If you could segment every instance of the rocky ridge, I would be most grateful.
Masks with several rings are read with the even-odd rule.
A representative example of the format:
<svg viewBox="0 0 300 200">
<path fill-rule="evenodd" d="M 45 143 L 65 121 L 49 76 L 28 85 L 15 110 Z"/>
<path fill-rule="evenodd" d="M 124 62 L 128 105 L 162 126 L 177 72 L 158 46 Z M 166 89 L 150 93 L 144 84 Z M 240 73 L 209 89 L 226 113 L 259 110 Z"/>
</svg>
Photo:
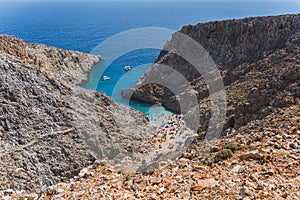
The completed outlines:
<svg viewBox="0 0 300 200">
<path fill-rule="evenodd" d="M 239 128 L 252 120 L 261 119 L 274 111 L 275 108 L 288 106 L 296 103 L 295 98 L 299 98 L 300 92 L 300 87 L 299 83 L 300 75 L 300 25 L 300 15 L 289 15 L 266 17 L 258 17 L 235 20 L 218 21 L 186 26 L 179 31 L 198 42 L 209 54 L 214 61 L 223 79 L 227 98 L 227 111 L 224 131 L 228 127 Z M 128 91 L 123 91 L 123 97 L 155 104 L 161 104 L 173 111 L 182 112 L 182 108 L 178 101 L 178 96 L 186 97 L 190 94 L 196 94 L 200 112 L 199 127 L 194 127 L 199 133 L 203 133 L 207 129 L 209 121 L 211 109 L 211 101 L 209 96 L 210 92 L 201 74 L 188 62 L 176 54 L 176 45 L 172 45 L 180 42 L 174 37 L 166 44 L 165 49 L 174 48 L 169 51 L 162 51 L 157 60 L 132 89 Z M 162 74 L 161 65 L 166 65 L 177 71 L 187 79 L 189 87 L 183 85 L 176 97 L 168 88 L 155 84 L 145 84 L 152 77 L 161 77 L 161 79 L 166 79 L 168 75 Z"/>
<path fill-rule="evenodd" d="M 90 165 L 98 159 L 111 164 L 120 164 L 124 166 L 135 160 L 140 160 L 144 153 L 151 150 L 151 145 L 148 141 L 153 128 L 142 113 L 127 107 L 116 104 L 104 94 L 83 89 L 67 81 L 72 71 L 76 74 L 78 68 L 81 75 L 82 67 L 86 65 L 86 69 L 90 69 L 93 63 L 99 59 L 97 57 L 75 52 L 62 50 L 42 45 L 34 45 L 37 50 L 36 55 L 31 48 L 31 54 L 39 56 L 50 49 L 66 56 L 64 61 L 58 59 L 57 62 L 67 62 L 63 65 L 54 65 L 51 69 L 51 63 L 56 63 L 55 59 L 46 60 L 48 54 L 40 57 L 43 63 L 49 63 L 41 68 L 34 64 L 29 64 L 29 60 L 21 55 L 28 50 L 25 44 L 25 51 L 22 46 L 15 46 L 15 42 L 21 42 L 13 37 L 7 40 L 8 36 L 2 36 L 6 39 L 1 40 L 1 49 L 5 49 L 5 53 L 0 51 L 0 178 L 0 196 L 10 191 L 39 192 L 49 186 L 68 179 L 79 173 L 81 169 Z M 68 61 L 68 56 L 72 57 L 77 55 L 79 60 Z M 83 80 L 80 75 L 75 81 L 78 83 Z M 73 65 L 72 69 L 63 70 L 68 65 Z M 81 60 L 88 60 L 83 65 L 78 62 Z M 13 41 L 9 44 L 2 45 L 8 41 Z M 61 78 L 55 77 L 64 74 Z M 55 69 L 60 69 L 57 73 Z"/>
<path fill-rule="evenodd" d="M 184 155 L 173 162 L 169 160 L 167 165 L 144 174 L 131 173 L 119 167 L 115 167 L 97 161 L 92 165 L 83 169 L 73 178 L 46 188 L 40 193 L 34 193 L 30 194 L 23 191 L 7 189 L 0 192 L 4 199 L 16 199 L 20 198 L 35 199 L 205 199 L 299 199 L 300 169 L 299 157 L 300 135 L 300 103 L 298 93 L 299 79 L 299 35 L 295 23 L 299 19 L 299 15 L 289 15 L 285 16 L 244 19 L 246 28 L 250 22 L 261 24 L 269 20 L 288 25 L 292 33 L 288 34 L 287 45 L 272 46 L 272 51 L 262 50 L 267 53 L 262 55 L 258 53 L 261 57 L 256 60 L 252 57 L 244 60 L 240 63 L 236 63 L 235 69 L 230 72 L 226 70 L 232 65 L 224 66 L 217 63 L 222 72 L 225 82 L 228 99 L 227 125 L 223 132 L 223 137 L 215 140 L 212 146 L 207 146 L 202 137 L 196 139 Z M 73 98 L 85 109 L 76 109 L 72 114 L 81 113 L 76 118 L 75 123 L 83 121 L 78 130 L 88 130 L 94 123 L 81 116 L 91 116 L 89 103 L 81 103 L 82 95 L 86 101 L 93 102 L 90 95 L 100 95 L 99 108 L 103 113 L 107 108 L 107 97 L 97 93 L 79 93 L 75 90 Z M 202 78 L 192 76 L 190 80 L 195 90 L 199 88 L 199 102 L 205 107 L 209 107 L 209 102 L 206 98 L 205 87 Z M 159 103 L 170 98 L 162 98 L 162 94 L 170 92 L 155 86 L 152 91 L 151 86 L 149 92 L 139 91 L 148 96 L 155 103 Z M 170 53 L 162 53 L 158 62 L 170 62 L 179 68 L 187 65 Z M 232 22 L 239 24 L 242 20 L 231 20 L 223 22 L 230 31 Z M 215 24 L 222 27 L 222 22 L 213 22 L 198 26 L 203 27 Z M 115 121 L 116 125 L 123 121 L 123 127 L 127 124 L 126 120 L 129 113 L 120 121 Z M 141 117 L 139 128 L 143 129 L 145 125 Z M 231 54 L 243 58 L 248 56 Z M 222 50 L 222 46 L 212 48 L 219 48 L 217 52 Z M 115 111 L 107 112 L 108 117 Z M 232 83 L 225 81 L 232 78 Z M 139 130 L 128 127 L 128 130 Z M 266 27 L 261 30 L 269 31 Z M 176 107 L 176 103 L 169 105 Z M 98 144 L 95 140 L 91 144 Z M 270 78 L 275 79 L 268 82 Z M 218 34 L 213 36 L 218 38 Z M 212 38 L 216 42 L 221 42 Z M 113 105 L 111 109 L 116 109 Z"/>
<path fill-rule="evenodd" d="M 66 81 L 74 84 L 79 85 L 87 81 L 89 73 L 93 65 L 100 61 L 101 57 L 68 50 L 64 50 L 42 44 L 24 42 L 23 40 L 12 36 L 6 35 L 0 35 L 0 51 L 8 54 L 13 56 L 18 59 L 23 61 L 30 65 L 49 73 L 58 79 Z"/>
</svg>

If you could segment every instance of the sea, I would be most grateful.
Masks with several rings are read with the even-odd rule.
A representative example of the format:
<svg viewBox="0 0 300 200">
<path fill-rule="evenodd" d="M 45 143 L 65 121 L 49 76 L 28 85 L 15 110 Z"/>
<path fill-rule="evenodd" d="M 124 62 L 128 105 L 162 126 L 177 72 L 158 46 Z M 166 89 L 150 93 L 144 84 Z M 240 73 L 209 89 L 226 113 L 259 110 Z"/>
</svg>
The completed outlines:
<svg viewBox="0 0 300 200">
<path fill-rule="evenodd" d="M 69 50 L 74 50 L 87 53 L 100 54 L 103 60 L 92 69 L 90 81 L 81 87 L 102 92 L 112 97 L 116 102 L 130 106 L 143 112 L 151 119 L 171 112 L 158 105 L 150 105 L 138 102 L 124 100 L 120 94 L 123 89 L 127 89 L 134 85 L 155 60 L 166 42 L 170 39 L 173 32 L 186 25 L 218 20 L 245 18 L 251 16 L 263 16 L 300 13 L 300 1 L 273 1 L 269 0 L 261 1 L 256 0 L 230 1 L 221 0 L 203 1 L 173 1 L 165 0 L 147 1 L 143 0 L 137 1 L 128 1 L 124 0 L 114 1 L 81 1 L 75 0 L 53 1 L 49 0 L 31 1 L 10 1 L 0 0 L 0 33 L 12 35 L 23 39 L 28 42 L 41 43 Z M 130 31 L 137 33 L 136 39 L 146 44 L 156 41 L 155 45 L 138 45 L 135 39 L 123 40 Z M 130 66 L 132 70 L 128 72 L 124 71 L 124 66 Z M 163 31 L 158 34 L 151 34 L 153 30 Z M 152 30 L 145 36 L 142 32 L 146 30 Z M 106 82 L 102 80 L 103 76 L 110 77 Z M 105 43 L 110 44 L 103 48 Z"/>
</svg>

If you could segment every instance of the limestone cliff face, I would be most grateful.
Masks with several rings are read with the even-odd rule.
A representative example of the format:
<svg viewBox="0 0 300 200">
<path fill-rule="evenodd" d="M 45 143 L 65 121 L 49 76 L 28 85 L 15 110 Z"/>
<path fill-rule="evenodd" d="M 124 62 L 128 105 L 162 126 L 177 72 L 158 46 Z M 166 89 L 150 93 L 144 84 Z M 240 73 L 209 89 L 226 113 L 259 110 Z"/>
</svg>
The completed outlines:
<svg viewBox="0 0 300 200">
<path fill-rule="evenodd" d="M 148 138 L 153 131 L 143 114 L 130 108 L 116 104 L 104 94 L 83 89 L 67 81 L 70 77 L 75 77 L 74 82 L 78 83 L 87 78 L 87 74 L 82 72 L 91 68 L 94 62 L 98 61 L 97 57 L 77 52 L 63 50 L 36 44 L 27 44 L 17 38 L 6 36 L 1 36 L 0 51 L 0 183 L 0 191 L 7 189 L 33 191 L 38 192 L 46 187 L 75 176 L 83 168 L 91 164 L 97 159 L 105 160 L 110 163 L 115 164 L 121 163 L 125 166 L 124 160 L 140 160 L 144 152 L 151 148 Z M 33 60 L 39 59 L 38 63 Z M 76 72 L 81 75 L 77 76 Z"/>
<path fill-rule="evenodd" d="M 259 119 L 271 113 L 274 108 L 279 107 L 284 107 L 295 103 L 295 98 L 300 97 L 300 56 L 300 14 L 296 15 L 289 15 L 266 17 L 258 17 L 236 20 L 218 21 L 186 26 L 182 28 L 180 32 L 190 37 L 199 43 L 209 54 L 213 59 L 219 70 L 223 78 L 227 95 L 227 101 L 228 107 L 225 128 L 230 127 L 238 128 L 252 120 Z M 197 93 L 197 97 L 199 102 L 201 121 L 197 131 L 201 132 L 206 130 L 210 114 L 209 91 L 201 75 L 191 64 L 177 55 L 170 51 L 162 51 L 156 61 L 152 66 L 130 91 L 135 93 L 130 97 L 135 100 L 144 101 L 151 103 L 159 103 L 174 111 L 181 112 L 176 96 L 166 88 L 159 85 L 152 84 L 144 85 L 149 77 L 165 77 L 166 75 L 160 73 L 159 64 L 163 64 L 169 66 L 177 71 L 187 79 L 193 90 L 183 89 L 180 95 L 184 96 L 190 93 Z M 129 91 L 123 91 L 123 96 L 129 98 Z M 166 47 L 175 42 L 174 37 L 166 45 Z"/>
<path fill-rule="evenodd" d="M 62 80 L 79 85 L 87 81 L 89 72 L 94 64 L 100 61 L 100 57 L 79 52 L 67 50 L 63 50 L 58 48 L 51 47 L 46 45 L 33 43 L 26 43 L 21 39 L 7 35 L 0 35 L 0 51 L 7 53 L 19 59 L 44 71 L 46 71 L 58 79 Z"/>
</svg>

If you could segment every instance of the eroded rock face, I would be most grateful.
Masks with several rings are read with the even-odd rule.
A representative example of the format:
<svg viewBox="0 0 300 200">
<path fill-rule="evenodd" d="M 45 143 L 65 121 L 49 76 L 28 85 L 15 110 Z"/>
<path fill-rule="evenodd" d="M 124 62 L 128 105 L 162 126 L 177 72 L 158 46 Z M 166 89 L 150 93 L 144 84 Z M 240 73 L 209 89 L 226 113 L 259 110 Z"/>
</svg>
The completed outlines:
<svg viewBox="0 0 300 200">
<path fill-rule="evenodd" d="M 2 183 L 1 189 L 33 190 L 35 191 L 44 186 L 52 184 L 72 176 L 81 168 L 91 164 L 95 159 L 89 152 L 71 124 L 73 118 L 70 109 L 70 105 L 63 96 L 72 95 L 72 89 L 51 78 L 46 74 L 27 65 L 15 59 L 7 54 L 0 53 L 0 88 L 1 102 L 0 112 L 1 120 L 0 127 L 1 139 L 0 143 L 1 155 L 0 179 Z"/>
<path fill-rule="evenodd" d="M 27 43 L 22 40 L 12 36 L 6 35 L 0 35 L 0 51 L 7 53 L 19 59 L 44 71 L 46 71 L 58 79 L 62 80 L 79 85 L 87 81 L 89 73 L 91 69 L 94 64 L 100 61 L 100 57 L 92 55 L 84 54 L 84 53 L 56 48 L 41 44 L 31 43 Z"/>
<path fill-rule="evenodd" d="M 180 32 L 190 37 L 199 43 L 207 51 L 214 61 L 222 76 L 227 96 L 227 115 L 224 130 L 228 127 L 233 127 L 237 128 L 244 125 L 252 120 L 259 119 L 269 114 L 277 107 L 284 107 L 295 103 L 295 98 L 299 97 L 300 83 L 299 84 L 300 76 L 300 25 L 300 15 L 285 15 L 281 16 L 248 18 L 239 20 L 232 20 L 204 23 L 193 26 L 191 25 L 183 27 Z M 178 102 L 177 96 L 188 96 L 195 93 L 198 99 L 200 114 L 199 124 L 197 130 L 201 132 L 206 130 L 209 122 L 211 108 L 209 94 L 213 94 L 208 88 L 201 74 L 189 63 L 174 53 L 177 49 L 175 48 L 168 52 L 162 51 L 155 63 L 152 66 L 131 90 L 127 91 L 123 91 L 123 96 L 129 98 L 155 104 L 161 104 L 173 111 L 182 112 L 182 109 Z M 187 85 L 182 85 L 182 89 L 176 96 L 165 87 L 155 84 L 145 84 L 150 77 L 162 77 L 163 80 L 169 75 L 161 74 L 161 65 L 166 65 L 177 71 L 187 79 L 192 89 L 188 89 Z M 165 49 L 177 42 L 175 36 L 166 45 Z"/>
<path fill-rule="evenodd" d="M 148 140 L 153 130 L 144 115 L 140 112 L 124 106 L 116 104 L 104 94 L 83 89 L 67 81 L 71 77 L 77 77 L 74 81 L 78 83 L 82 80 L 87 78 L 81 70 L 91 68 L 93 63 L 99 59 L 97 57 L 75 52 L 61 50 L 36 44 L 28 44 L 14 38 L 7 39 L 4 35 L 6 44 L 0 46 L 2 51 L 10 53 L 11 55 L 0 51 L 0 183 L 0 191 L 10 190 L 17 191 L 21 190 L 38 192 L 47 187 L 61 181 L 65 181 L 77 174 L 83 168 L 92 164 L 96 159 L 103 160 L 111 164 L 130 164 L 136 160 L 140 161 L 144 153 L 152 148 Z M 44 65 L 30 64 L 30 54 L 36 56 Z M 56 54 L 61 54 L 66 57 L 62 59 L 57 59 Z M 83 59 L 87 63 L 80 64 Z M 78 60 L 72 60 L 74 55 Z M 67 64 L 73 67 L 67 69 Z M 81 75 L 72 75 L 77 72 Z M 54 53 L 53 57 L 48 55 Z M 35 50 L 28 48 L 37 48 Z"/>
</svg>

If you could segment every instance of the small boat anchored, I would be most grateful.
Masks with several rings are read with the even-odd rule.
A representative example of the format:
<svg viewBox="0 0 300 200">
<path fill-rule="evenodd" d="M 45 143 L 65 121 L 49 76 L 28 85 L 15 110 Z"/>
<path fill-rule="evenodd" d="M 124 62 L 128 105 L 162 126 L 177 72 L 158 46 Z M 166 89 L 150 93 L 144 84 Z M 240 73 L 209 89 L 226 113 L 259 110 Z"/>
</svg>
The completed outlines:
<svg viewBox="0 0 300 200">
<path fill-rule="evenodd" d="M 124 69 L 126 71 L 130 71 L 131 69 L 131 67 L 129 66 L 125 66 Z"/>
<path fill-rule="evenodd" d="M 105 81 L 110 80 L 110 77 L 106 76 L 103 76 L 102 79 L 102 81 Z"/>
</svg>

